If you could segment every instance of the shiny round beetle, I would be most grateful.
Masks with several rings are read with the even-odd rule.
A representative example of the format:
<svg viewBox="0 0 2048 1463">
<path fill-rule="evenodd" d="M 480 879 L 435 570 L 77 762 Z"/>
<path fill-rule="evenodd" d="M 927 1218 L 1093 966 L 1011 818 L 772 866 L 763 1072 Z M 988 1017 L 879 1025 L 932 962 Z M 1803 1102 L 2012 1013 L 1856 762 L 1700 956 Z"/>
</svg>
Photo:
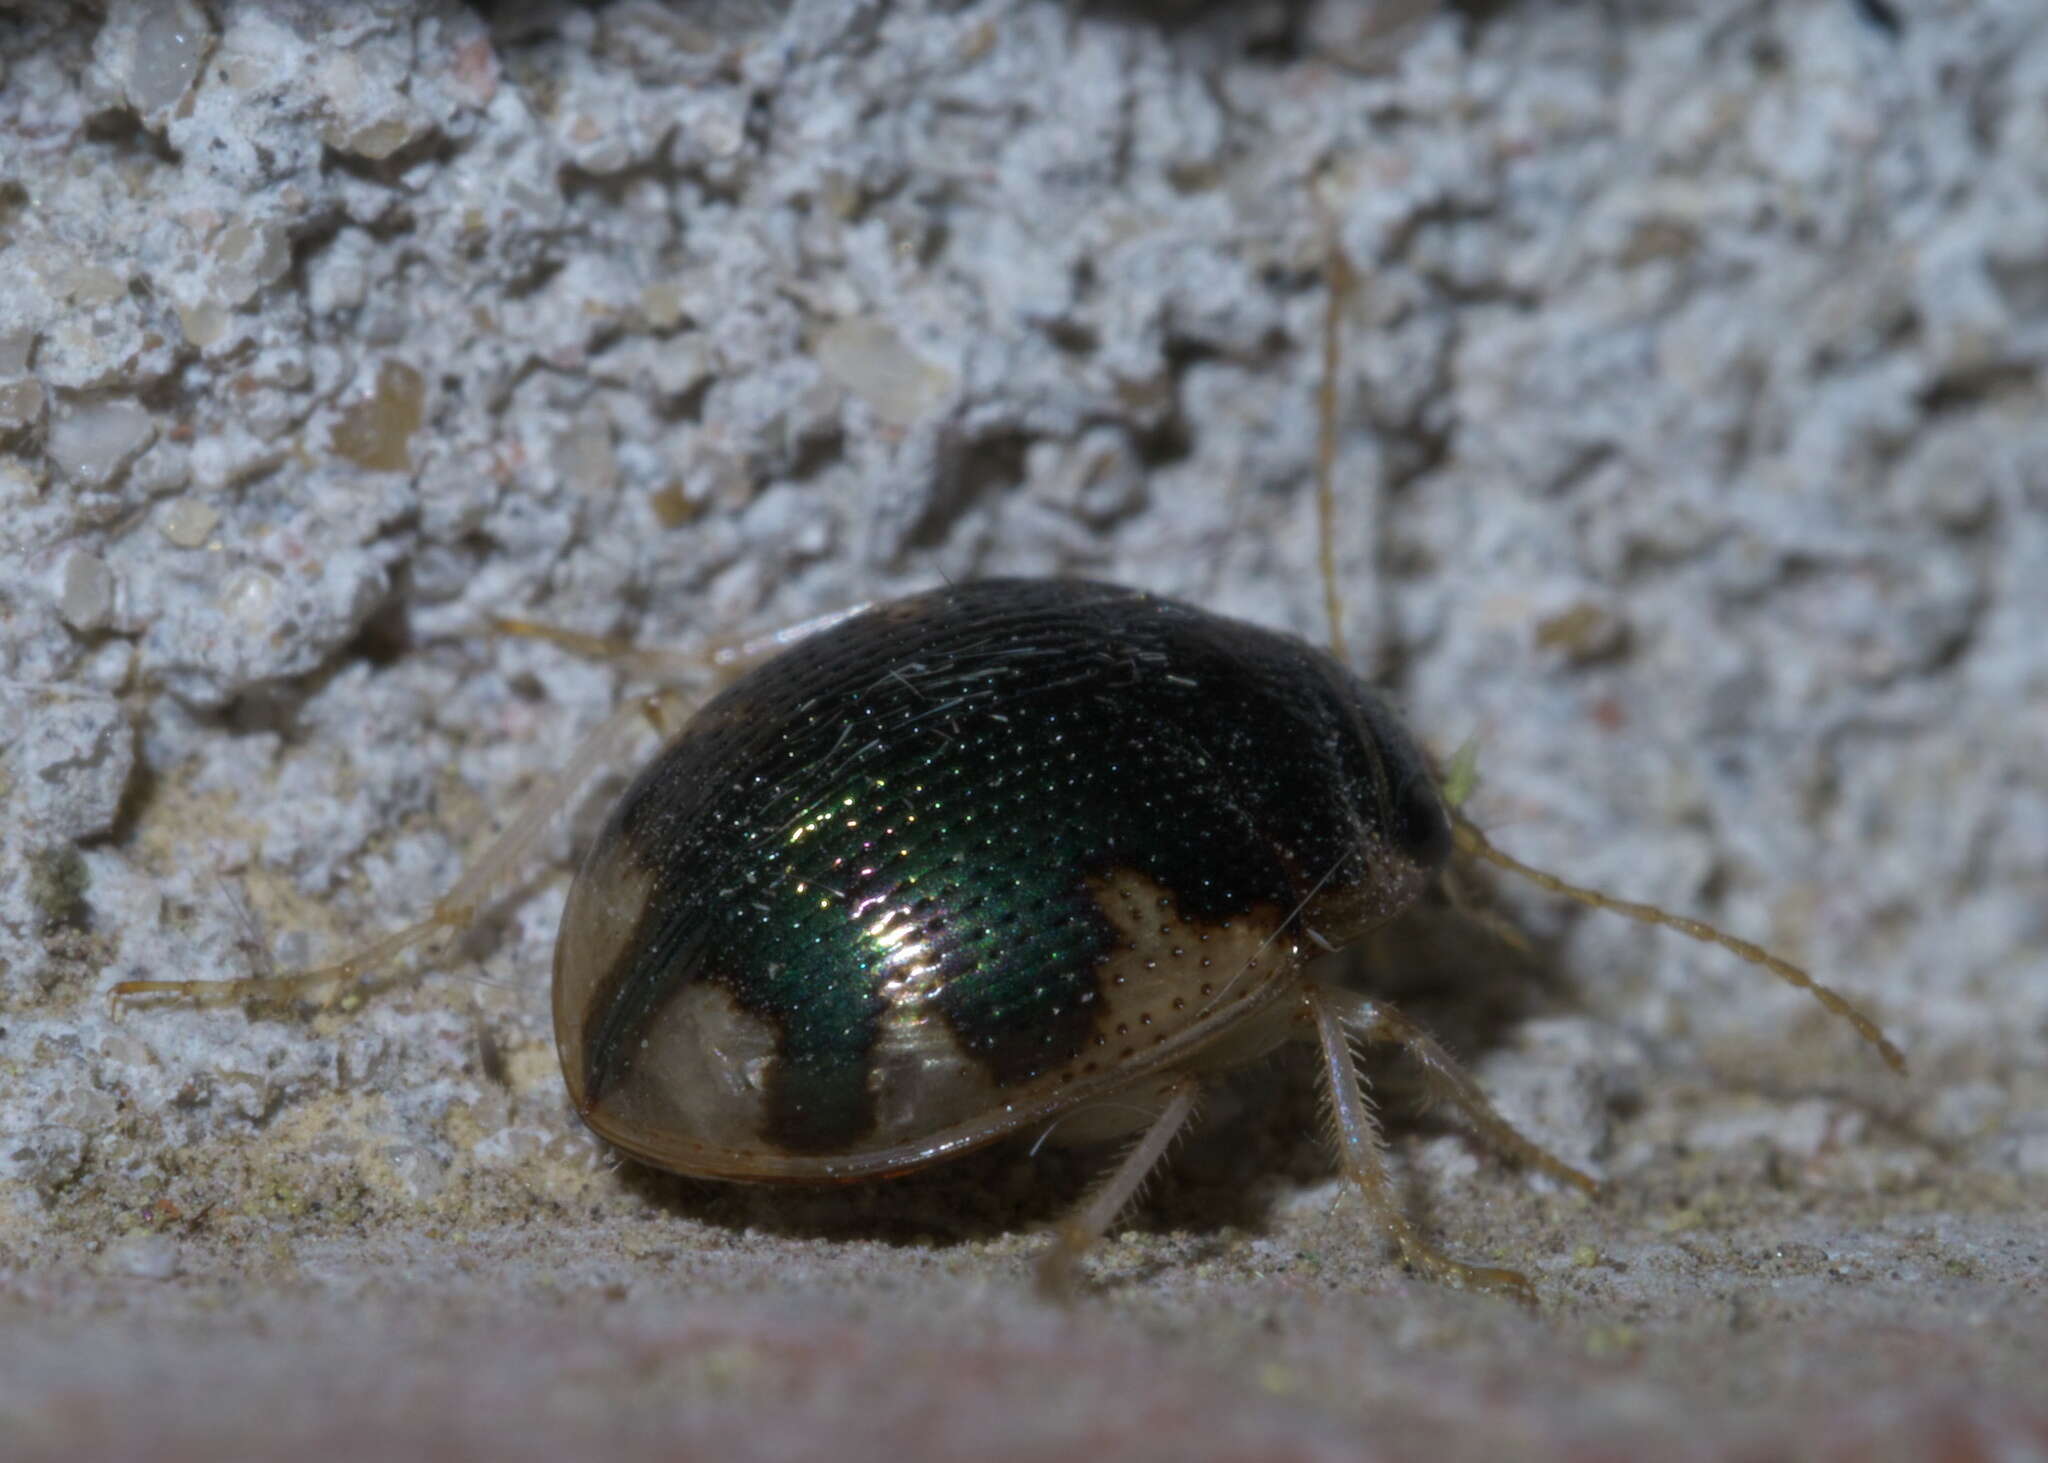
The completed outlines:
<svg viewBox="0 0 2048 1463">
<path fill-rule="evenodd" d="M 1090 582 L 997 580 L 940 590 L 875 609 L 800 645 L 722 693 L 649 764 L 615 806 L 572 887 L 555 951 L 554 1012 L 562 1065 L 579 1113 L 616 1145 L 666 1168 L 724 1178 L 829 1180 L 898 1172 L 1128 1088 L 1146 1089 L 1216 1065 L 1218 1040 L 1279 1009 L 1310 943 L 1344 944 L 1408 906 L 1450 849 L 1450 827 L 1420 753 L 1371 690 L 1301 642 L 1152 596 Z"/>
<path fill-rule="evenodd" d="M 572 887 L 556 947 L 553 1009 L 559 1052 L 575 1107 L 598 1133 L 642 1160 L 683 1173 L 724 1179 L 824 1181 L 897 1174 L 1061 1115 L 1064 1138 L 1150 1131 L 1104 1190 L 1061 1233 L 1056 1272 L 1110 1224 L 1215 1073 L 1272 1048 L 1306 1018 L 1323 1037 L 1348 1157 L 1412 1264 L 1445 1277 L 1505 1282 L 1430 1254 L 1385 1199 L 1376 1145 L 1339 1028 L 1420 1041 L 1382 1007 L 1312 985 L 1303 974 L 1309 954 L 1351 941 L 1408 907 L 1452 848 L 1451 826 L 1423 757 L 1380 697 L 1329 657 L 1292 638 L 1127 589 L 1079 581 L 996 580 L 944 589 L 879 607 L 804 641 L 713 699 L 644 771 L 615 807 Z M 1467 1108 L 1518 1153 L 1590 1186 L 1513 1135 L 1462 1083 Z"/>
<path fill-rule="evenodd" d="M 573 883 L 557 940 L 553 1002 L 558 1051 L 574 1106 L 596 1132 L 642 1161 L 684 1174 L 736 1181 L 831 1183 L 896 1175 L 1055 1120 L 1063 1141 L 1142 1136 L 1060 1229 L 1041 1276 L 1064 1288 L 1076 1258 L 1108 1229 L 1192 1114 L 1205 1083 L 1301 1032 L 1317 1041 L 1342 1166 L 1408 1264 L 1436 1280 L 1529 1296 L 1519 1272 L 1466 1265 L 1433 1251 L 1395 1202 L 1350 1042 L 1399 1045 L 1484 1137 L 1511 1157 L 1589 1191 L 1595 1183 L 1517 1133 L 1430 1037 L 1384 1002 L 1315 980 L 1311 957 L 1359 938 L 1411 905 L 1454 850 L 1530 877 L 1548 889 L 1722 945 L 1807 989 L 1899 1066 L 1900 1056 L 1869 1020 L 1795 967 L 1700 923 L 1575 887 L 1505 856 L 1446 805 L 1425 758 L 1383 699 L 1331 656 L 1292 638 L 1146 593 L 1079 580 L 994 580 L 943 589 L 832 618 L 732 684 L 685 723 L 618 801 Z M 616 714 L 427 918 L 336 965 L 247 986 L 269 992 L 365 975 L 438 932 L 460 927 L 541 824 L 647 711 L 660 723 L 676 703 L 662 696 Z M 233 990 L 192 982 L 127 982 L 116 995 Z"/>
</svg>

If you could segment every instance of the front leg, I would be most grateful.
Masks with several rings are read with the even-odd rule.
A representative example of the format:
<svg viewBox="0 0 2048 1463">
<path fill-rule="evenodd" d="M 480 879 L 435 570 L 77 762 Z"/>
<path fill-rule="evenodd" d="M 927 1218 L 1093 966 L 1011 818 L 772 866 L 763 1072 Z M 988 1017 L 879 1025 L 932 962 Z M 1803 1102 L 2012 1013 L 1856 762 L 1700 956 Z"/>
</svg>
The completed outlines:
<svg viewBox="0 0 2048 1463">
<path fill-rule="evenodd" d="M 1526 1275 L 1511 1269 L 1475 1266 L 1450 1258 L 1430 1246 L 1398 1204 L 1387 1169 L 1384 1139 L 1363 1092 L 1361 1078 L 1335 994 L 1309 983 L 1301 997 L 1314 1022 L 1331 1109 L 1340 1166 L 1364 1199 L 1370 1218 L 1397 1247 L 1405 1264 L 1427 1278 L 1459 1288 L 1504 1294 L 1533 1306 L 1535 1293 Z"/>
<path fill-rule="evenodd" d="M 1514 1128 L 1438 1041 L 1419 1025 L 1384 1002 L 1333 988 L 1317 992 L 1343 1026 L 1369 1044 L 1396 1046 L 1412 1058 L 1421 1069 L 1431 1097 L 1456 1106 L 1483 1140 L 1514 1162 L 1535 1169 L 1591 1195 L 1599 1192 L 1596 1179 L 1564 1162 Z"/>
</svg>

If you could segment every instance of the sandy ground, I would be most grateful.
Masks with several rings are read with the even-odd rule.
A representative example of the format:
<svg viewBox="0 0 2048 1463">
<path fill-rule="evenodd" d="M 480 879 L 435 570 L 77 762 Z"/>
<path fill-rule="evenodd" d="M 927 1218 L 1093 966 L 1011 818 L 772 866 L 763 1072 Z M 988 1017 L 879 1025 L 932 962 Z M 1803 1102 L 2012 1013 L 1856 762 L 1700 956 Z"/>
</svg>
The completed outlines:
<svg viewBox="0 0 2048 1463">
<path fill-rule="evenodd" d="M 7 1457 L 1461 1458 L 2045 1457 L 2048 976 L 2048 17 L 2033 0 L 1871 8 L 1837 0 L 1722 6 L 1517 3 L 1396 15 L 1361 4 L 717 3 L 576 5 L 0 4 L 0 1448 Z M 1902 1080 L 1809 1002 L 1722 954 L 1478 878 L 1531 945 L 1520 955 L 1435 900 L 1335 971 L 1437 1028 L 1517 1122 L 1606 1181 L 1593 1201 L 1502 1168 L 1376 1067 L 1409 1207 L 1451 1253 L 1526 1270 L 1535 1310 L 1405 1277 L 1328 1169 L 1306 1063 L 1284 1056 L 1227 1088 L 1064 1309 L 1030 1290 L 1040 1231 L 1088 1182 L 1088 1155 L 1016 1144 L 890 1185 L 811 1194 L 693 1184 L 621 1165 L 578 1128 L 555 1075 L 544 975 L 571 860 L 617 782 L 595 785 L 476 928 L 420 980 L 326 1009 L 109 1007 L 118 979 L 232 978 L 311 962 L 414 917 L 631 686 L 615 668 L 479 629 L 503 613 L 674 649 L 973 574 L 1084 572 L 1144 585 L 1323 640 L 1312 480 L 1332 245 L 1360 277 L 1343 315 L 1337 552 L 1350 647 L 1440 755 L 1477 745 L 1476 818 L 1517 854 L 1772 942 L 1875 1012 L 1912 1062 Z"/>
</svg>

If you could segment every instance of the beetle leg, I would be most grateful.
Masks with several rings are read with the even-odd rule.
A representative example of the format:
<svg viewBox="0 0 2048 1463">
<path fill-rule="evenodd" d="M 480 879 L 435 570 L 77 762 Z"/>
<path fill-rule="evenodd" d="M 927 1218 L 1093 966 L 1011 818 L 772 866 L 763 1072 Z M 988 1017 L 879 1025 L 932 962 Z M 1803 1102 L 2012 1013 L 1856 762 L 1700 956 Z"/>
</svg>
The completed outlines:
<svg viewBox="0 0 2048 1463">
<path fill-rule="evenodd" d="M 1439 872 L 1440 886 L 1453 909 L 1512 951 L 1524 956 L 1531 956 L 1534 950 L 1528 937 L 1497 910 L 1483 903 L 1477 891 L 1455 864 L 1446 864 Z"/>
<path fill-rule="evenodd" d="M 1332 993 L 1310 984 L 1303 990 L 1303 1000 L 1315 1024 L 1331 1106 L 1340 1163 L 1364 1199 L 1371 1219 L 1398 1248 L 1405 1264 L 1430 1280 L 1462 1288 L 1502 1293 L 1532 1305 L 1536 1296 L 1526 1276 L 1510 1269 L 1469 1265 L 1444 1255 L 1430 1247 L 1397 1202 L 1387 1170 L 1384 1139 L 1365 1096 L 1354 1052 Z"/>
<path fill-rule="evenodd" d="M 1105 1178 L 1093 1188 L 1079 1206 L 1057 1225 L 1052 1246 L 1043 1254 L 1037 1268 L 1040 1292 L 1060 1300 L 1072 1295 L 1077 1258 L 1104 1235 L 1134 1198 L 1196 1109 L 1200 1087 L 1194 1078 L 1182 1078 L 1167 1089 L 1165 1107 Z"/>
<path fill-rule="evenodd" d="M 543 640 L 584 657 L 611 663 L 630 676 L 667 684 L 694 684 L 709 680 L 718 685 L 808 638 L 867 611 L 871 604 L 864 602 L 846 608 L 830 611 L 755 636 L 714 639 L 695 651 L 673 652 L 646 648 L 620 638 L 589 635 L 518 617 L 498 617 L 490 620 L 490 629 L 499 634 Z"/>
<path fill-rule="evenodd" d="M 1409 1055 L 1422 1070 L 1431 1096 L 1454 1104 L 1483 1139 L 1513 1162 L 1535 1169 L 1588 1194 L 1598 1193 L 1597 1180 L 1559 1159 L 1513 1127 L 1451 1055 L 1424 1028 L 1385 1003 L 1339 990 L 1326 990 L 1321 993 L 1334 1009 L 1340 1022 L 1368 1044 L 1397 1046 Z"/>
<path fill-rule="evenodd" d="M 531 848 L 544 829 L 594 772 L 616 759 L 644 717 L 660 730 L 676 720 L 678 693 L 666 692 L 639 697 L 612 714 L 585 739 L 559 773 L 544 779 L 527 793 L 513 818 L 425 918 L 363 946 L 340 961 L 281 975 L 217 981 L 148 979 L 118 982 L 108 994 L 113 1002 L 157 996 L 213 1001 L 244 999 L 295 999 L 327 986 L 362 987 L 407 951 L 463 930 L 473 921 L 492 889 Z M 408 974 L 424 974 L 425 961 L 417 961 Z"/>
</svg>

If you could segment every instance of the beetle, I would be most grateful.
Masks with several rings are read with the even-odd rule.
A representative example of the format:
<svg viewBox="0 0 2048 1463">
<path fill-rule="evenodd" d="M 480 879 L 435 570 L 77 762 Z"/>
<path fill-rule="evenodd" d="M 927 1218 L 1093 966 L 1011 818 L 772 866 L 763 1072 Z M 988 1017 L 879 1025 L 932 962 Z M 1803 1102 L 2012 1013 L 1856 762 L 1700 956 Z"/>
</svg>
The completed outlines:
<svg viewBox="0 0 2048 1463">
<path fill-rule="evenodd" d="M 1796 967 L 1703 924 L 1577 887 L 1504 855 L 1447 803 L 1433 767 L 1386 700 L 1332 655 L 1295 638 L 1152 594 L 1081 579 L 998 579 L 945 587 L 805 626 L 686 719 L 672 691 L 616 713 L 426 919 L 335 965 L 256 985 L 270 991 L 361 977 L 436 934 L 459 928 L 540 826 L 645 715 L 671 734 L 612 808 L 573 880 L 554 949 L 553 1012 L 558 1054 L 572 1104 L 591 1129 L 634 1158 L 685 1175 L 744 1182 L 833 1183 L 893 1177 L 1057 1120 L 1063 1141 L 1136 1140 L 1056 1233 L 1039 1272 L 1049 1290 L 1071 1286 L 1077 1260 L 1128 1204 L 1218 1075 L 1301 1035 L 1316 1043 L 1340 1164 L 1407 1265 L 1435 1281 L 1530 1298 L 1522 1273 L 1460 1262 L 1431 1247 L 1393 1197 L 1379 1125 L 1364 1098 L 1351 1039 L 1403 1049 L 1482 1137 L 1509 1158 L 1591 1193 L 1596 1182 L 1516 1132 L 1430 1035 L 1386 1002 L 1320 980 L 1312 957 L 1354 942 L 1410 907 L 1454 855 L 1496 864 L 1562 894 L 1719 944 L 1810 991 L 1899 1067 L 1903 1059 L 1870 1020 Z M 208 993 L 207 982 L 131 981 L 116 996 Z"/>
</svg>

